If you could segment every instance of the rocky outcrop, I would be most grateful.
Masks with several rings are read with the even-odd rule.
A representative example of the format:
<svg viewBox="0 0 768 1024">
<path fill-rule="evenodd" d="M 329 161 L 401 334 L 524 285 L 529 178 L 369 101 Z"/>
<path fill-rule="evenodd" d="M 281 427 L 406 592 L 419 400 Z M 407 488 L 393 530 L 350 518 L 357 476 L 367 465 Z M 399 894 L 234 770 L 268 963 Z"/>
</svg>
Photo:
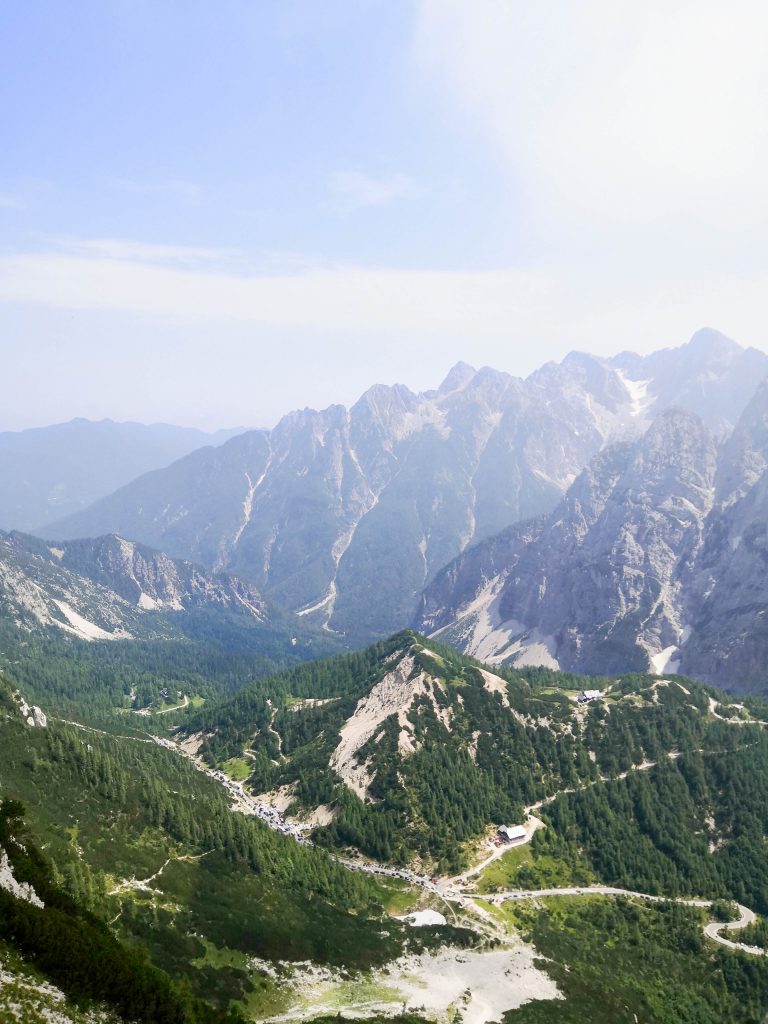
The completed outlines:
<svg viewBox="0 0 768 1024">
<path fill-rule="evenodd" d="M 39 908 L 43 908 L 43 901 L 37 896 L 32 885 L 24 882 L 20 882 L 16 879 L 6 851 L 0 848 L 0 887 L 15 897 L 31 904 Z"/>
<path fill-rule="evenodd" d="M 694 625 L 684 649 L 681 667 L 691 674 L 712 682 L 723 680 L 736 689 L 768 690 L 768 381 L 764 381 L 746 410 L 733 434 L 723 447 L 718 466 L 716 502 L 707 524 L 705 542 L 686 582 L 692 595 L 690 603 L 695 610 Z"/>
<path fill-rule="evenodd" d="M 47 728 L 47 717 L 40 707 L 33 705 L 29 705 L 22 695 L 18 690 L 13 693 L 13 698 L 16 703 L 22 718 L 30 728 Z"/>
</svg>

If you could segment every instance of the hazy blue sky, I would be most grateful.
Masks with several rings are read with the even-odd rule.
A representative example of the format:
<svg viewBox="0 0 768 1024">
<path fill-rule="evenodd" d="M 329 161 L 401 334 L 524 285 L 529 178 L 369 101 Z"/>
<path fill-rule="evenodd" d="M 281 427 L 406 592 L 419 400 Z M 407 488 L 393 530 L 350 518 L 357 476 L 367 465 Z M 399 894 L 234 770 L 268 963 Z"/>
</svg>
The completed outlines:
<svg viewBox="0 0 768 1024">
<path fill-rule="evenodd" d="M 699 325 L 713 325 L 746 344 L 768 347 L 768 69 L 768 9 L 757 3 L 584 1 L 536 5 L 510 0 L 28 0 L 0 5 L 0 354 L 4 371 L 0 428 L 14 428 L 83 415 L 213 425 L 269 425 L 291 407 L 352 400 L 374 380 L 432 387 L 459 358 L 522 374 L 576 346 L 600 353 L 681 344 Z"/>
</svg>

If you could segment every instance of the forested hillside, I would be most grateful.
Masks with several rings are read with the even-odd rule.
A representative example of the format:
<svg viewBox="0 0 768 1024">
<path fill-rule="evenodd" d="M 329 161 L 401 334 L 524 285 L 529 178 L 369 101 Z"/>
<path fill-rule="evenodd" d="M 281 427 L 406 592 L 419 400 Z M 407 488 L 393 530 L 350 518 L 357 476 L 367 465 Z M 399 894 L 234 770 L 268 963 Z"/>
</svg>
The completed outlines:
<svg viewBox="0 0 768 1024">
<path fill-rule="evenodd" d="M 596 878 L 649 892 L 732 894 L 765 905 L 768 863 L 763 837 L 768 830 L 768 810 L 760 795 L 768 786 L 768 707 L 756 699 L 741 705 L 713 689 L 682 679 L 633 675 L 611 680 L 589 680 L 541 669 L 492 672 L 447 648 L 406 633 L 359 653 L 301 667 L 249 688 L 222 705 L 205 707 L 184 726 L 185 735 L 200 734 L 203 755 L 217 764 L 247 752 L 250 788 L 256 793 L 280 791 L 299 817 L 323 806 L 328 822 L 314 829 L 315 842 L 335 847 L 352 846 L 377 859 L 405 863 L 420 860 L 447 872 L 461 869 L 468 844 L 491 824 L 519 822 L 535 811 L 550 826 L 535 835 L 533 848 L 555 859 L 571 877 Z M 601 690 L 599 700 L 577 702 L 583 685 Z"/>
<path fill-rule="evenodd" d="M 0 958 L 7 963 L 8 953 L 16 953 L 62 991 L 74 1005 L 85 1009 L 95 1005 L 113 1010 L 122 1020 L 150 1024 L 202 1024 L 217 1021 L 233 1024 L 242 1019 L 237 1012 L 219 1011 L 175 985 L 165 973 L 152 965 L 141 946 L 120 944 L 104 922 L 56 883 L 54 867 L 40 851 L 24 820 L 24 805 L 6 796 L 0 800 L 0 852 L 2 880 L 0 887 Z"/>
<path fill-rule="evenodd" d="M 116 709 L 135 712 L 164 705 L 160 692 L 167 691 L 166 705 L 228 694 L 261 677 L 274 674 L 285 667 L 339 650 L 340 640 L 262 601 L 255 591 L 234 578 L 210 576 L 189 563 L 175 562 L 163 554 L 110 537 L 53 548 L 34 538 L 0 533 L 0 667 L 32 700 L 79 715 L 111 714 Z"/>
<path fill-rule="evenodd" d="M 662 896 L 736 900 L 768 915 L 765 792 L 768 782 L 767 708 L 758 700 L 738 704 L 716 690 L 679 678 L 635 676 L 589 682 L 601 695 L 578 703 L 585 679 L 543 669 L 495 672 L 412 633 L 402 633 L 361 652 L 300 664 L 185 713 L 172 737 L 238 777 L 245 766 L 251 792 L 286 798 L 291 816 L 307 817 L 312 846 L 229 807 L 232 789 L 192 765 L 189 753 L 159 745 L 145 728 L 150 720 L 91 708 L 102 724 L 75 726 L 50 713 L 44 726 L 7 683 L 0 684 L 0 772 L 5 794 L 23 801 L 37 842 L 45 845 L 51 881 L 119 960 L 122 955 L 106 927 L 131 948 L 130 964 L 152 963 L 131 998 L 167 1000 L 169 1017 L 150 1009 L 147 1021 L 214 1021 L 233 1011 L 249 1019 L 305 1013 L 362 999 L 372 1021 L 385 984 L 389 1010 L 420 1004 L 397 989 L 415 969 L 428 977 L 451 951 L 466 948 L 455 970 L 469 970 L 504 952 L 508 927 L 530 937 L 552 961 L 536 983 L 539 994 L 517 1012 L 521 1021 L 579 1019 L 595 997 L 614 1009 L 613 1021 L 686 1024 L 708 972 L 715 972 L 702 1021 L 752 1023 L 765 1002 L 766 972 L 746 959 L 702 945 L 703 916 L 694 909 L 555 903 L 548 919 L 506 905 L 481 909 L 500 890 L 607 884 Z M 455 881 L 423 882 L 397 865 L 446 874 L 467 869 L 477 856 L 479 838 L 515 820 L 535 824 L 530 840 L 454 891 Z M 586 966 L 602 926 L 637 939 L 611 960 L 623 994 L 615 1005 L 606 973 Z M 77 1001 L 91 997 L 55 972 L 61 968 L 32 946 L 24 954 Z M 441 911 L 432 927 L 411 929 L 388 915 L 417 905 Z M 353 848 L 388 866 L 381 880 L 341 864 Z M 671 998 L 665 971 L 683 971 L 672 1015 L 657 1015 L 646 1000 Z M 637 984 L 638 964 L 650 956 L 654 968 Z M 586 944 L 570 942 L 571 928 L 583 929 Z M 58 669 L 52 663 L 46 686 L 52 688 Z"/>
<path fill-rule="evenodd" d="M 62 889 L 62 906 L 80 919 L 72 901 L 98 915 L 84 959 L 92 964 L 99 958 L 93 943 L 115 946 L 103 924 L 108 921 L 123 940 L 146 948 L 153 962 L 198 996 L 226 1009 L 233 1002 L 256 1007 L 275 998 L 276 986 L 269 976 L 245 970 L 250 959 L 317 962 L 362 967 L 380 963 L 402 950 L 406 930 L 397 922 L 388 922 L 386 936 L 381 936 L 384 893 L 374 880 L 345 870 L 320 850 L 299 845 L 252 818 L 231 812 L 224 790 L 185 761 L 144 736 L 72 726 L 50 717 L 45 727 L 27 725 L 8 684 L 0 681 L 0 773 L 4 795 L 23 802 L 35 840 L 47 850 L 51 882 Z M 23 933 L 9 924 L 5 937 L 14 941 Z M 19 866 L 20 880 L 38 882 L 38 875 L 28 877 Z M 148 1015 L 146 1021 L 186 1019 Z M 21 809 L 9 803 L 15 822 Z M 47 889 L 39 889 L 48 908 Z"/>
<path fill-rule="evenodd" d="M 122 660 L 146 664 L 149 649 L 197 646 L 201 650 L 233 654 L 244 651 L 274 670 L 282 664 L 339 650 L 337 639 L 270 604 L 251 586 L 232 576 L 208 573 L 193 563 L 174 560 L 161 552 L 111 536 L 51 545 L 22 533 L 0 534 L 0 631 L 7 638 L 3 650 L 23 653 L 28 644 L 43 644 L 77 661 L 86 644 L 96 649 L 89 657 L 107 662 L 114 656 L 102 649 L 112 644 L 123 648 Z"/>
</svg>

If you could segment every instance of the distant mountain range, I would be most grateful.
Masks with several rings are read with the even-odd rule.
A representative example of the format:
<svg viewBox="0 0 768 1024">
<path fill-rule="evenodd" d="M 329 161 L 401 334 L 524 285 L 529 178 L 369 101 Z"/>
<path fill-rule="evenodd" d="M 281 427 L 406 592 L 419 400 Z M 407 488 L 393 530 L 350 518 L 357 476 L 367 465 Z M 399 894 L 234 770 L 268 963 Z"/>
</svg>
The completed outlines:
<svg viewBox="0 0 768 1024">
<path fill-rule="evenodd" d="M 165 466 L 186 454 L 205 445 L 218 445 L 241 432 L 242 428 L 212 433 L 164 424 L 119 423 L 108 420 L 93 422 L 82 418 L 65 423 L 15 432 L 0 432 L 0 529 L 38 530 L 44 532 L 46 524 L 83 508 L 145 472 Z"/>
<path fill-rule="evenodd" d="M 534 665 L 603 674 L 627 671 L 679 672 L 738 690 L 766 689 L 768 678 L 768 381 L 764 381 L 725 442 L 720 444 L 699 416 L 678 408 L 660 413 L 642 439 L 611 446 L 596 455 L 551 514 L 513 527 L 466 552 L 440 572 L 423 596 L 418 627 L 494 664 Z"/>
<path fill-rule="evenodd" d="M 87 508 L 45 526 L 47 536 L 68 539 L 114 533 L 250 581 L 270 600 L 357 643 L 386 634 L 411 622 L 418 613 L 422 592 L 448 562 L 515 523 L 551 512 L 590 460 L 617 441 L 632 445 L 664 411 L 676 407 L 702 418 L 710 448 L 732 430 L 768 369 L 768 355 L 743 348 L 712 330 L 702 330 L 686 345 L 643 357 L 628 353 L 606 359 L 573 352 L 559 364 L 549 363 L 524 380 L 490 369 L 457 364 L 437 391 L 415 394 L 402 385 L 373 387 L 349 410 L 341 406 L 290 413 L 271 431 L 249 431 L 216 448 L 197 450 L 165 468 L 150 472 Z M 679 642 L 664 633 L 664 647 Z M 465 601 L 457 592 L 456 608 Z"/>
</svg>

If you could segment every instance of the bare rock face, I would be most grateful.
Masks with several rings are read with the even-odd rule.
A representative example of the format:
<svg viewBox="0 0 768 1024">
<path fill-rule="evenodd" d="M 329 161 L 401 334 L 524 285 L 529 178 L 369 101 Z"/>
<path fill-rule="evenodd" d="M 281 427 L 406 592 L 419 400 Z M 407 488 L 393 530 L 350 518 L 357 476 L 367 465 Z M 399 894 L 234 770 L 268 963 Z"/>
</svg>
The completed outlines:
<svg viewBox="0 0 768 1024">
<path fill-rule="evenodd" d="M 485 562 L 482 582 L 449 565 L 425 594 L 418 628 L 444 631 L 445 638 L 498 663 L 541 664 L 594 674 L 661 667 L 659 658 L 671 661 L 669 649 L 676 649 L 685 629 L 685 600 L 681 580 L 701 549 L 705 524 L 713 502 L 717 447 L 711 433 L 693 413 L 670 409 L 659 416 L 639 442 L 611 447 L 594 458 L 551 515 L 481 547 L 491 555 L 472 552 L 476 565 Z M 462 597 L 445 582 L 460 579 L 470 590 Z M 488 633 L 496 637 L 490 650 Z"/>
<path fill-rule="evenodd" d="M 212 569 L 236 573 L 276 603 L 357 643 L 392 632 L 414 619 L 422 592 L 445 565 L 473 546 L 524 520 L 551 513 L 592 458 L 617 441 L 634 442 L 662 411 L 675 405 L 698 412 L 716 436 L 732 428 L 754 389 L 757 370 L 768 373 L 768 356 L 744 349 L 711 331 L 703 331 L 687 345 L 645 357 L 625 353 L 610 360 L 575 352 L 522 380 L 494 370 L 457 364 L 437 390 L 416 394 L 401 385 L 372 387 L 349 411 L 341 406 L 290 413 L 271 431 L 250 431 L 219 447 L 200 449 L 163 470 L 149 473 L 87 509 L 46 529 L 49 536 L 71 538 L 115 533 Z M 704 484 L 680 479 L 680 509 L 687 515 L 688 492 Z M 609 515 L 595 494 L 593 515 Z M 651 462 L 665 457 L 646 448 L 642 457 Z M 664 486 L 662 466 L 655 467 L 657 489 Z M 607 480 L 594 478 L 594 488 L 610 488 Z M 700 512 L 702 498 L 697 493 L 692 504 Z M 631 547 L 630 536 L 614 541 Z M 672 531 L 674 509 L 666 517 Z M 589 495 L 583 515 L 589 520 Z"/>
<path fill-rule="evenodd" d="M 768 686 L 768 381 L 764 381 L 732 434 L 723 447 L 718 467 L 716 504 L 708 520 L 705 542 L 687 580 L 696 614 L 693 630 L 683 650 L 682 669 L 709 682 L 724 680 L 732 687 L 744 690 L 765 690 Z"/>
<path fill-rule="evenodd" d="M 761 384 L 733 431 L 720 445 L 698 417 L 678 409 L 662 413 L 639 442 L 615 446 L 598 454 L 574 483 L 553 513 L 525 526 L 513 528 L 465 553 L 441 572 L 424 594 L 416 626 L 494 663 L 547 665 L 594 674 L 628 671 L 680 672 L 740 691 L 768 689 L 768 382 Z"/>
</svg>

